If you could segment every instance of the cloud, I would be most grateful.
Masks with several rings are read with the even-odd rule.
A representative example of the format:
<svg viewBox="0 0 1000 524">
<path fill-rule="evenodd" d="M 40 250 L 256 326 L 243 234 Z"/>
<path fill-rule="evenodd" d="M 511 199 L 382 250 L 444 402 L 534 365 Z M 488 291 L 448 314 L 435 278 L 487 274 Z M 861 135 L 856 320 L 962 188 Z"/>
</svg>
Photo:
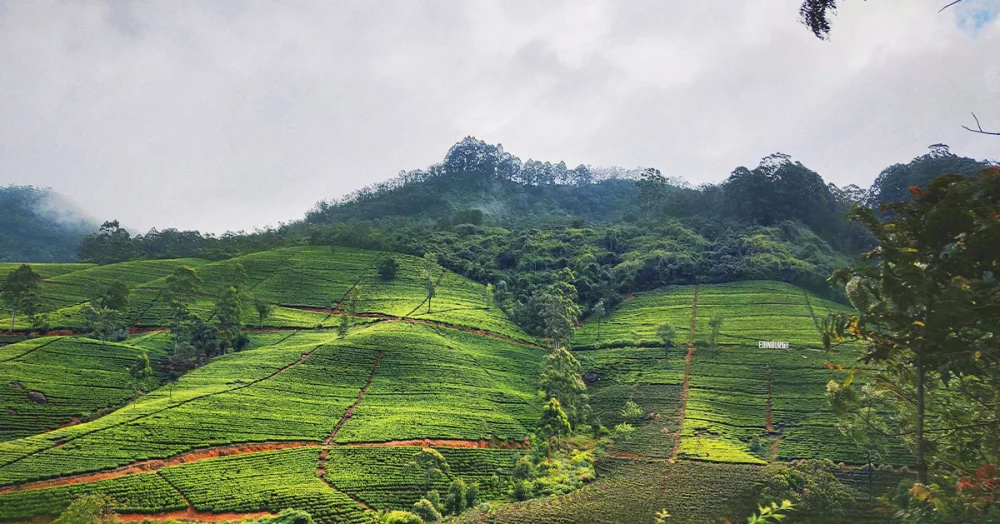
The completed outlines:
<svg viewBox="0 0 1000 524">
<path fill-rule="evenodd" d="M 102 219 L 116 218 L 137 229 L 176 227 L 215 231 L 252 228 L 298 218 L 316 202 L 439 160 L 450 145 L 470 133 L 526 158 L 598 165 L 653 166 L 696 183 L 721 180 L 737 165 L 751 165 L 775 150 L 789 153 L 838 184 L 868 185 L 884 166 L 920 155 L 928 144 L 946 142 L 959 154 L 996 158 L 1000 142 L 961 130 L 974 110 L 987 126 L 1000 127 L 1000 66 L 993 52 L 1000 47 L 1000 26 L 992 3 L 970 0 L 952 13 L 937 14 L 936 3 L 846 3 L 836 17 L 832 42 L 820 42 L 796 21 L 798 0 L 676 2 L 593 0 L 534 2 L 524 0 L 276 2 L 0 2 L 0 181 L 51 186 Z"/>
</svg>

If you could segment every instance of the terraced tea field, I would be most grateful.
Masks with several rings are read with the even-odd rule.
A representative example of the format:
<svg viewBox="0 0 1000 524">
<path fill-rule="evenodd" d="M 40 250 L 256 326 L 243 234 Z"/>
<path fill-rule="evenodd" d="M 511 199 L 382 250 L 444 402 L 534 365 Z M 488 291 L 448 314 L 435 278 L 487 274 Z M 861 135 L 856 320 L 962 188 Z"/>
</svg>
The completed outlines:
<svg viewBox="0 0 1000 524">
<path fill-rule="evenodd" d="M 130 315 L 135 325 L 152 331 L 121 342 L 103 343 L 76 335 L 34 338 L 0 348 L 0 401 L 0 521 L 18 521 L 56 515 L 81 493 L 114 495 L 128 519 L 255 517 L 295 508 L 308 510 L 320 522 L 374 522 L 374 509 L 406 509 L 424 494 L 423 479 L 404 466 L 423 445 L 434 445 L 450 463 L 450 474 L 432 484 L 442 492 L 454 477 L 478 484 L 482 500 L 509 497 L 507 483 L 541 411 L 536 382 L 545 351 L 486 300 L 484 286 L 436 267 L 437 290 L 428 313 L 422 261 L 415 257 L 339 248 L 295 246 L 219 262 L 187 260 L 42 267 L 44 297 L 53 327 L 82 329 L 79 310 L 95 290 L 118 278 L 133 285 Z M 860 451 L 838 432 L 823 395 L 827 380 L 841 377 L 827 363 L 852 365 L 852 356 L 822 353 L 814 316 L 845 309 L 793 286 L 770 282 L 675 287 L 630 298 L 600 322 L 588 320 L 571 341 L 586 376 L 595 420 L 609 428 L 626 421 L 636 428 L 629 438 L 617 437 L 598 464 L 598 482 L 564 497 L 500 506 L 489 519 L 476 511 L 461 517 L 465 522 L 640 522 L 668 506 L 680 522 L 703 522 L 721 516 L 743 518 L 765 462 L 818 457 L 859 464 Z M 195 267 L 205 283 L 192 311 L 210 321 L 216 293 L 236 261 L 244 267 L 250 294 L 277 305 L 247 350 L 222 356 L 131 402 L 135 392 L 127 367 L 145 352 L 156 365 L 171 352 L 172 336 L 164 331 L 168 313 L 159 298 L 167 275 L 180 264 Z M 337 336 L 343 298 L 357 289 L 359 314 L 348 337 Z M 388 255 L 399 262 L 397 277 L 389 283 L 378 278 L 377 263 Z M 675 327 L 676 346 L 665 350 L 656 339 L 656 327 L 665 322 Z M 717 314 L 725 318 L 716 349 L 707 348 L 709 318 Z M 790 350 L 758 350 L 757 340 L 789 340 Z M 642 414 L 626 419 L 621 409 L 630 400 L 638 405 Z M 897 446 L 891 462 L 907 464 L 907 455 Z M 254 314 L 246 311 L 245 324 L 257 325 Z M 28 397 L 32 391 L 44 395 L 44 404 Z"/>
<path fill-rule="evenodd" d="M 439 284 L 428 313 L 422 260 L 412 256 L 342 248 L 318 247 L 293 247 L 257 253 L 219 262 L 192 259 L 139 261 L 99 266 L 80 264 L 39 266 L 45 279 L 42 285 L 43 304 L 51 328 L 81 330 L 86 326 L 79 309 L 98 291 L 114 281 L 126 282 L 132 289 L 128 317 L 139 327 L 162 327 L 169 324 L 170 313 L 160 297 L 168 275 L 177 267 L 183 265 L 195 268 L 203 282 L 201 295 L 191 307 L 192 313 L 210 321 L 219 289 L 237 264 L 242 266 L 247 277 L 246 286 L 251 296 L 277 305 L 262 326 L 270 328 L 311 328 L 336 326 L 340 303 L 352 289 L 358 293 L 357 312 L 363 315 L 413 318 L 476 330 L 483 330 L 526 342 L 535 341 L 507 319 L 499 309 L 487 306 L 484 286 L 438 267 L 433 272 Z M 387 257 L 395 258 L 399 267 L 396 277 L 387 283 L 378 276 L 377 263 Z M 246 325 L 256 326 L 259 320 L 250 307 L 246 309 L 243 320 Z M 16 321 L 16 329 L 28 330 L 29 322 L 23 317 Z"/>
<path fill-rule="evenodd" d="M 10 440 L 57 428 L 99 410 L 120 406 L 134 395 L 134 381 L 127 368 L 146 353 L 154 364 L 167 356 L 166 334 L 156 333 L 151 336 L 136 338 L 126 343 L 102 342 L 85 338 L 45 337 L 10 345 L 0 348 L 0 409 L 4 413 L 3 423 L 0 427 L 0 440 Z"/>
</svg>

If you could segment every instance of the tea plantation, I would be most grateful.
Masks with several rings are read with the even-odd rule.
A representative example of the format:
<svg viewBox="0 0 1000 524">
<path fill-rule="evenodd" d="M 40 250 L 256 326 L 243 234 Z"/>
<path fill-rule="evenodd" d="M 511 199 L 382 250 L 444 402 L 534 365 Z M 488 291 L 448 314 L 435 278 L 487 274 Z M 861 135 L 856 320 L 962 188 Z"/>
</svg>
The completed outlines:
<svg viewBox="0 0 1000 524">
<path fill-rule="evenodd" d="M 435 446 L 451 468 L 429 486 L 444 493 L 454 478 L 478 486 L 481 500 L 507 500 L 487 513 L 476 509 L 460 517 L 463 522 L 651 522 L 654 513 L 668 507 L 677 522 L 706 522 L 721 517 L 744 519 L 767 463 L 826 458 L 856 466 L 865 460 L 861 450 L 840 432 L 823 395 L 825 384 L 855 362 L 845 353 L 823 353 L 816 319 L 845 308 L 788 284 L 766 281 L 675 287 L 633 296 L 602 318 L 587 319 L 570 341 L 588 386 L 593 423 L 609 428 L 628 423 L 635 432 L 614 440 L 597 462 L 598 479 L 569 495 L 511 503 L 510 478 L 542 411 L 537 379 L 547 351 L 488 300 L 484 286 L 434 265 L 435 294 L 428 306 L 425 261 L 410 256 L 342 248 L 292 246 L 218 262 L 193 259 L 130 262 L 105 266 L 78 264 L 41 265 L 43 306 L 59 336 L 26 337 L 0 349 L 0 522 L 53 518 L 81 494 L 113 495 L 123 515 L 156 519 L 258 516 L 292 508 L 307 510 L 319 522 L 375 523 L 377 509 L 409 509 L 426 494 L 426 479 L 407 465 L 423 446 Z M 244 269 L 247 294 L 275 306 L 262 322 L 249 307 L 242 321 L 251 328 L 248 348 L 218 356 L 174 379 L 158 372 L 144 394 L 128 368 L 145 353 L 156 370 L 170 357 L 175 336 L 165 330 L 171 314 L 162 298 L 167 276 L 180 265 L 195 268 L 203 283 L 190 311 L 205 321 L 213 319 L 216 297 L 237 263 Z M 132 287 L 128 316 L 134 334 L 118 343 L 85 337 L 81 310 L 96 292 L 116 280 Z M 348 334 L 336 332 L 350 295 L 358 297 Z M 398 262 L 395 278 L 383 278 L 377 267 L 388 256 Z M 905 466 L 910 460 L 901 445 L 894 445 L 888 462 Z M 674 342 L 666 346 L 656 333 L 664 322 L 674 327 Z M 758 341 L 789 341 L 790 350 L 758 349 Z M 723 319 L 713 346 L 709 320 Z M 628 401 L 638 406 L 638 414 L 622 410 Z M 26 331 L 28 319 L 18 318 L 15 327 Z M 2 263 L 0 274 L 17 266 Z"/>
</svg>

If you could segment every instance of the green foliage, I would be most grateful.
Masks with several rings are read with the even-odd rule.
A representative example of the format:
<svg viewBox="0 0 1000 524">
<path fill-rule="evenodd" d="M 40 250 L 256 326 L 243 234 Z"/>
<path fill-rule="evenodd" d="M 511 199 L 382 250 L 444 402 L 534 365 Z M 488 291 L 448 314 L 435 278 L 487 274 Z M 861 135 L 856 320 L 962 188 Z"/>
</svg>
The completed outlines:
<svg viewBox="0 0 1000 524">
<path fill-rule="evenodd" d="M 15 261 L 28 261 L 40 263 L 67 262 L 76 260 L 77 248 L 85 235 L 98 229 L 98 224 L 92 222 L 65 198 L 49 189 L 26 186 L 7 185 L 0 188 L 0 262 Z"/>
<path fill-rule="evenodd" d="M 265 319 L 266 319 L 274 312 L 274 305 L 260 298 L 254 298 L 254 309 L 258 316 L 258 328 L 262 328 Z"/>
<path fill-rule="evenodd" d="M 430 500 L 424 498 L 414 503 L 413 509 L 413 513 L 420 517 L 424 522 L 429 523 L 438 522 L 444 519 L 442 515 Z"/>
<path fill-rule="evenodd" d="M 762 506 L 758 506 L 758 513 L 750 516 L 747 520 L 748 524 L 769 524 L 781 522 L 787 516 L 786 512 L 795 509 L 793 503 L 787 500 L 783 500 L 779 506 L 776 502 L 771 502 L 770 505 Z"/>
<path fill-rule="evenodd" d="M 31 317 L 35 317 L 39 303 L 42 277 L 26 264 L 22 264 L 15 270 L 7 275 L 0 289 L 0 301 L 11 313 L 11 321 L 10 330 L 14 331 L 15 319 L 19 311 L 23 312 Z"/>
<path fill-rule="evenodd" d="M 1000 346 L 991 328 L 985 327 L 1000 316 L 1000 282 L 994 274 L 1000 253 L 1000 223 L 995 212 L 1000 203 L 1000 168 L 988 168 L 975 176 L 945 175 L 932 180 L 925 189 L 911 187 L 912 201 L 885 204 L 882 210 L 892 215 L 882 222 L 869 210 L 858 210 L 851 215 L 869 229 L 879 245 L 863 255 L 858 266 L 837 271 L 830 281 L 844 286 L 859 314 L 840 316 L 826 325 L 833 328 L 826 340 L 857 339 L 864 344 L 863 362 L 879 363 L 877 379 L 907 406 L 900 414 L 915 455 L 919 481 L 926 486 L 929 480 L 929 469 L 937 466 L 938 458 L 947 457 L 941 467 L 974 470 L 983 465 L 1000 463 L 995 437 L 1000 426 L 993 409 L 982 409 L 1000 399 L 1000 373 L 997 368 Z M 930 443 L 924 432 L 943 432 Z"/>
<path fill-rule="evenodd" d="M 468 507 L 467 498 L 468 487 L 463 479 L 459 478 L 453 481 L 449 486 L 444 502 L 444 506 L 446 513 L 457 515 L 461 514 Z"/>
<path fill-rule="evenodd" d="M 710 330 L 708 342 L 711 349 L 716 349 L 717 341 L 723 325 L 725 317 L 721 313 L 717 313 L 712 316 L 708 323 Z"/>
<path fill-rule="evenodd" d="M 310 514 L 304 511 L 296 509 L 284 509 L 277 516 L 260 519 L 259 524 L 314 524 L 314 520 Z"/>
<path fill-rule="evenodd" d="M 387 511 L 383 516 L 378 519 L 379 524 L 423 524 L 423 520 L 418 516 L 409 512 L 399 510 Z"/>
<path fill-rule="evenodd" d="M 591 409 L 587 403 L 586 386 L 581 377 L 581 369 L 579 361 L 566 349 L 561 348 L 551 352 L 545 359 L 543 371 L 539 377 L 539 385 L 546 398 L 557 400 L 557 405 L 568 417 L 569 422 L 575 427 L 585 422 Z"/>
<path fill-rule="evenodd" d="M 553 397 L 549 399 L 542 411 L 538 427 L 546 437 L 547 445 L 551 447 L 551 440 L 555 437 L 557 444 L 557 448 L 560 444 L 560 438 L 570 435 L 571 427 L 569 419 L 564 411 L 562 410 L 558 399 Z"/>
<path fill-rule="evenodd" d="M 614 427 L 614 433 L 615 437 L 626 441 L 631 440 L 635 432 L 635 427 L 627 422 L 622 422 Z"/>
<path fill-rule="evenodd" d="M 634 422 L 643 417 L 643 412 L 636 402 L 630 399 L 625 403 L 620 412 L 621 418 L 627 421 Z"/>
<path fill-rule="evenodd" d="M 447 461 L 441 453 L 434 449 L 425 447 L 411 457 L 410 462 L 407 462 L 403 469 L 404 474 L 418 473 L 422 477 L 425 491 L 430 489 L 433 482 L 448 475 L 449 471 L 449 467 Z"/>
<path fill-rule="evenodd" d="M 170 310 L 175 323 L 179 323 L 188 316 L 188 308 L 196 299 L 201 290 L 202 279 L 198 275 L 196 269 L 188 266 L 179 266 L 165 279 L 165 286 L 161 293 L 161 298 L 167 305 Z"/>
<path fill-rule="evenodd" d="M 389 282 L 395 279 L 399 266 L 394 257 L 383 257 L 378 264 L 378 271 L 380 279 L 384 281 Z"/>
<path fill-rule="evenodd" d="M 54 524 L 110 524 L 117 521 L 114 510 L 115 506 L 114 502 L 110 497 L 98 495 L 85 495 L 74 501 L 58 518 L 54 520 Z"/>
<path fill-rule="evenodd" d="M 657 327 L 656 334 L 662 345 L 665 351 L 669 350 L 670 347 L 674 346 L 675 330 L 670 324 L 662 324 Z"/>
<path fill-rule="evenodd" d="M 540 317 L 544 325 L 544 334 L 550 340 L 552 348 L 561 348 L 571 336 L 581 313 L 581 309 L 577 304 L 577 291 L 571 282 L 574 277 L 572 272 L 568 270 L 558 272 L 559 280 L 549 286 L 537 296 L 533 297 L 538 307 Z"/>
<path fill-rule="evenodd" d="M 121 227 L 117 220 L 103 222 L 101 226 L 99 232 L 88 235 L 81 242 L 78 251 L 78 255 L 81 261 L 97 263 L 102 265 L 133 260 L 136 254 L 131 235 L 128 231 Z"/>
<path fill-rule="evenodd" d="M 758 499 L 763 508 L 769 507 L 769 502 L 775 500 L 783 500 L 794 504 L 797 516 L 801 516 L 801 522 L 832 523 L 846 522 L 861 512 L 861 507 L 858 502 L 862 497 L 861 493 L 840 481 L 836 475 L 837 467 L 830 460 L 809 461 L 803 465 L 790 466 L 779 464 L 769 465 L 763 472 L 763 485 Z M 770 522 L 765 520 L 757 522 Z M 765 516 L 761 514 L 758 518 Z"/>
<path fill-rule="evenodd" d="M 431 304 L 436 292 L 437 282 L 437 255 L 432 252 L 428 252 L 423 255 L 422 265 L 424 285 L 426 291 L 427 313 L 431 313 Z"/>
</svg>

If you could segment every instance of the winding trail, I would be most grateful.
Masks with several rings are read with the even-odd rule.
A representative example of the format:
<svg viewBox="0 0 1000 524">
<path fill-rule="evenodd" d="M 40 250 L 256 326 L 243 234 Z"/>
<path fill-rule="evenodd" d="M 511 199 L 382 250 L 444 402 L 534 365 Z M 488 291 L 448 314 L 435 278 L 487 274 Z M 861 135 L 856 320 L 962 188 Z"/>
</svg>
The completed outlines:
<svg viewBox="0 0 1000 524">
<path fill-rule="evenodd" d="M 151 514 L 133 513 L 123 513 L 118 515 L 118 519 L 125 522 L 162 521 L 166 521 L 187 520 L 201 522 L 221 522 L 225 521 L 234 522 L 238 522 L 247 519 L 259 519 L 265 517 L 273 517 L 277 515 L 276 513 L 266 512 L 242 513 L 215 513 L 199 511 L 189 506 L 189 509 L 168 512 Z"/>
<path fill-rule="evenodd" d="M 693 300 L 689 334 L 688 349 L 685 359 L 685 369 L 683 382 L 680 399 L 680 404 L 678 418 L 678 428 L 676 432 L 670 457 L 670 460 L 675 460 L 678 454 L 681 441 L 681 436 L 686 414 L 686 405 L 689 388 L 691 362 L 695 348 L 693 343 L 695 334 L 696 321 L 698 298 L 698 287 L 695 287 Z"/>
</svg>

